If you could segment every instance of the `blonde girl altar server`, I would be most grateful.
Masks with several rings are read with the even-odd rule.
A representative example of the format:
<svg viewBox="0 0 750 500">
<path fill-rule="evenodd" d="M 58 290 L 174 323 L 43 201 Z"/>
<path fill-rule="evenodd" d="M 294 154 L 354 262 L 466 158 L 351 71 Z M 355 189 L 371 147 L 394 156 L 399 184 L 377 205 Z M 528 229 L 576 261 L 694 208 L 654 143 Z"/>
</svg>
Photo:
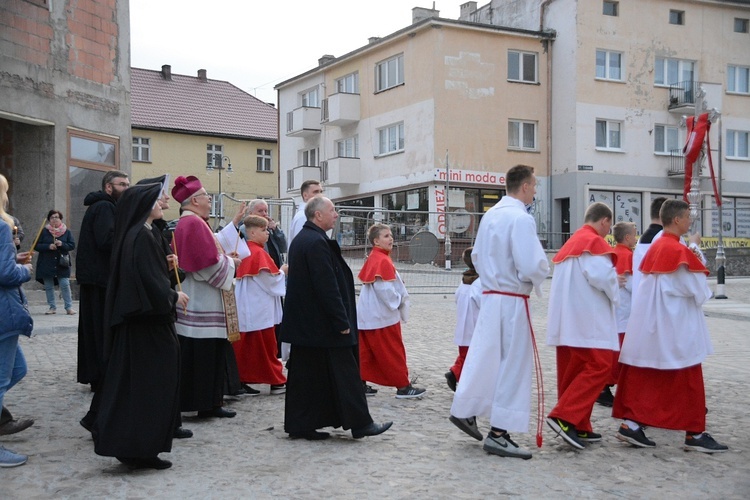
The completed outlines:
<svg viewBox="0 0 750 500">
<path fill-rule="evenodd" d="M 455 298 L 457 309 L 457 318 L 454 336 L 454 342 L 458 347 L 459 353 L 453 365 L 445 375 L 446 380 L 450 389 L 455 392 L 458 381 L 459 381 L 479 313 L 482 294 L 481 281 L 471 259 L 471 253 L 474 247 L 469 247 L 462 253 L 462 258 L 468 269 L 462 273 L 462 281 L 455 293 Z"/>
<path fill-rule="evenodd" d="M 243 384 L 270 384 L 270 394 L 283 394 L 286 390 L 286 378 L 283 373 L 283 366 L 277 357 L 277 345 L 274 325 L 282 323 L 282 306 L 280 298 L 285 295 L 285 277 L 287 266 L 283 265 L 280 270 L 263 247 L 269 236 L 266 219 L 256 215 L 249 215 L 244 220 L 250 256 L 243 259 L 237 271 L 235 292 L 241 337 L 233 346 L 237 362 L 240 379 Z"/>
<path fill-rule="evenodd" d="M 373 246 L 372 250 L 358 276 L 363 284 L 357 306 L 357 316 L 359 335 L 360 372 L 363 381 L 397 388 L 396 398 L 421 398 L 427 390 L 412 386 L 409 377 L 400 323 L 408 319 L 409 297 L 405 287 L 391 259 L 390 255 L 393 245 L 393 237 L 390 229 L 387 225 L 377 223 L 368 229 L 368 239 Z"/>
</svg>

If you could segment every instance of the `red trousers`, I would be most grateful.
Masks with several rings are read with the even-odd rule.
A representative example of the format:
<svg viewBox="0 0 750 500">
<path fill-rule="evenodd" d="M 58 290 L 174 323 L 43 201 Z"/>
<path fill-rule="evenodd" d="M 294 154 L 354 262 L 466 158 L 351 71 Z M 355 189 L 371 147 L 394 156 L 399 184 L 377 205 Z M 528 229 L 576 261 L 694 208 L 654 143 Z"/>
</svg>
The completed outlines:
<svg viewBox="0 0 750 500">
<path fill-rule="evenodd" d="M 622 364 L 612 414 L 614 418 L 628 419 L 644 425 L 667 429 L 680 430 L 692 433 L 699 433 L 705 430 L 705 416 L 706 412 L 704 383 L 701 364 L 682 369 L 666 370 L 638 367 Z"/>
<path fill-rule="evenodd" d="M 400 322 L 388 327 L 370 330 L 359 330 L 359 342 L 360 370 L 362 380 L 380 385 L 401 388 L 409 385 L 409 381 L 405 350 L 402 338 Z"/>
<path fill-rule="evenodd" d="M 458 346 L 459 353 L 453 365 L 450 370 L 455 376 L 457 381 L 460 380 L 460 377 L 465 360 L 468 352 L 469 346 Z"/>
<path fill-rule="evenodd" d="M 234 350 L 241 382 L 249 384 L 254 383 L 277 385 L 286 384 L 286 378 L 283 374 L 283 366 L 276 356 L 277 352 L 277 346 L 274 326 L 263 330 L 248 332 L 241 332 L 240 340 L 232 344 Z"/>
<path fill-rule="evenodd" d="M 612 364 L 612 351 L 604 349 L 585 348 L 564 346 L 557 346 L 557 367 L 558 403 L 548 415 L 553 418 L 559 418 L 572 424 L 580 432 L 592 432 L 590 419 L 593 406 L 602 389 L 607 383 L 611 376 Z"/>
</svg>

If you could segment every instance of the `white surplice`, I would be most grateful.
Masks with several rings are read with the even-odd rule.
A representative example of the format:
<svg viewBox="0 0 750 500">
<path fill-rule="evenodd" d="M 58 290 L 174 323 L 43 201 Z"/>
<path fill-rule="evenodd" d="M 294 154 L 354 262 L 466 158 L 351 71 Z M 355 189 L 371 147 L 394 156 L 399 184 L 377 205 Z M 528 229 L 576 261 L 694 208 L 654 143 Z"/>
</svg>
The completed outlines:
<svg viewBox="0 0 750 500">
<path fill-rule="evenodd" d="M 478 278 L 470 285 L 462 283 L 456 290 L 455 295 L 457 318 L 454 336 L 454 343 L 459 346 L 469 346 L 471 341 L 481 306 L 482 290 L 481 278 Z"/>
<path fill-rule="evenodd" d="M 680 266 L 676 272 L 665 274 L 652 274 L 644 275 L 638 293 L 634 295 L 630 319 L 627 326 L 625 338 L 620 355 L 620 362 L 634 366 L 661 369 L 679 369 L 699 364 L 713 351 L 704 315 L 701 307 L 712 295 L 707 283 L 705 274 L 688 271 L 684 266 Z"/>
<path fill-rule="evenodd" d="M 285 296 L 285 275 L 281 272 L 274 274 L 262 270 L 257 276 L 246 276 L 235 281 L 235 293 L 240 332 L 250 332 L 265 329 L 281 323 L 282 317 L 282 306 L 280 298 Z"/>
<path fill-rule="evenodd" d="M 296 213 L 293 218 L 290 224 L 288 233 L 287 237 L 288 245 L 291 245 L 292 241 L 301 230 L 303 226 L 306 221 L 305 210 L 307 202 L 301 202 Z"/>
<path fill-rule="evenodd" d="M 357 302 L 357 314 L 358 330 L 372 330 L 387 327 L 403 321 L 405 324 L 408 320 L 409 304 L 409 295 L 399 274 L 396 271 L 396 279 L 391 281 L 385 281 L 379 278 L 372 283 L 366 283 L 362 285 L 359 298 Z"/>
<path fill-rule="evenodd" d="M 548 314 L 547 345 L 603 349 L 618 351 L 619 345 L 615 307 L 619 297 L 619 287 L 615 268 L 610 255 L 594 255 L 584 253 L 578 257 L 566 259 L 555 265 L 550 291 Z"/>
<path fill-rule="evenodd" d="M 511 432 L 528 432 L 533 364 L 531 335 L 524 299 L 496 294 L 483 294 L 477 323 L 451 409 L 451 415 L 461 418 L 477 416 L 489 417 L 490 425 Z M 548 260 L 537 235 L 533 217 L 527 213 L 522 201 L 506 195 L 483 216 L 472 253 L 472 260 L 479 275 L 483 291 L 500 291 L 527 295 L 546 278 L 549 272 Z"/>
</svg>

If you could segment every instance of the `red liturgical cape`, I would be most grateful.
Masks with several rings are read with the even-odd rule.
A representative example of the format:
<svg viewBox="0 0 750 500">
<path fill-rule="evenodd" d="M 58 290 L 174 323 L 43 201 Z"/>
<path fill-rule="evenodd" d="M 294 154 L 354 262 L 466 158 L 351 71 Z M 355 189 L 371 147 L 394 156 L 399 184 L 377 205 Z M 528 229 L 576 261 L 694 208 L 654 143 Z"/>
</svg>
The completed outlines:
<svg viewBox="0 0 750 500">
<path fill-rule="evenodd" d="M 645 274 L 666 274 L 675 272 L 682 265 L 686 265 L 689 272 L 701 272 L 708 276 L 709 272 L 697 256 L 686 246 L 679 241 L 680 236 L 665 232 L 656 242 L 651 245 L 642 262 L 640 267 L 640 271 Z"/>
<path fill-rule="evenodd" d="M 588 253 L 592 255 L 603 255 L 610 254 L 613 264 L 616 265 L 617 261 L 617 256 L 612 248 L 605 239 L 600 236 L 592 226 L 584 225 L 572 235 L 555 256 L 553 259 L 553 263 L 557 264 L 569 258 L 575 258 L 579 257 L 584 253 Z"/>
<path fill-rule="evenodd" d="M 261 245 L 253 242 L 247 242 L 251 255 L 243 259 L 236 274 L 236 278 L 240 278 L 248 276 L 257 276 L 260 272 L 264 270 L 274 275 L 278 274 L 280 271 L 270 256 Z"/>
<path fill-rule="evenodd" d="M 375 246 L 364 264 L 358 276 L 358 277 L 364 284 L 374 283 L 378 277 L 384 281 L 394 281 L 396 278 L 396 269 L 390 257 L 390 252 Z"/>
</svg>

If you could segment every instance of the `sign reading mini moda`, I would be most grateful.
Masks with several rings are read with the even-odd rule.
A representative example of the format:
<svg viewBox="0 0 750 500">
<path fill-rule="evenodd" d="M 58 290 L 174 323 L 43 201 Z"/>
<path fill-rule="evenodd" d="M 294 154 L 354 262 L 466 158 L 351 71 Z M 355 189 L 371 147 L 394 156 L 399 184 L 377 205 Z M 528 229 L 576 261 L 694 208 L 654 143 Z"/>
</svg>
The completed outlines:
<svg viewBox="0 0 750 500">
<path fill-rule="evenodd" d="M 488 187 L 491 186 L 505 186 L 506 182 L 505 173 L 497 172 L 491 172 L 455 169 L 449 169 L 450 177 L 449 182 L 455 182 L 464 184 L 481 185 Z M 435 169 L 435 181 L 445 182 L 447 174 L 446 169 Z"/>
</svg>

